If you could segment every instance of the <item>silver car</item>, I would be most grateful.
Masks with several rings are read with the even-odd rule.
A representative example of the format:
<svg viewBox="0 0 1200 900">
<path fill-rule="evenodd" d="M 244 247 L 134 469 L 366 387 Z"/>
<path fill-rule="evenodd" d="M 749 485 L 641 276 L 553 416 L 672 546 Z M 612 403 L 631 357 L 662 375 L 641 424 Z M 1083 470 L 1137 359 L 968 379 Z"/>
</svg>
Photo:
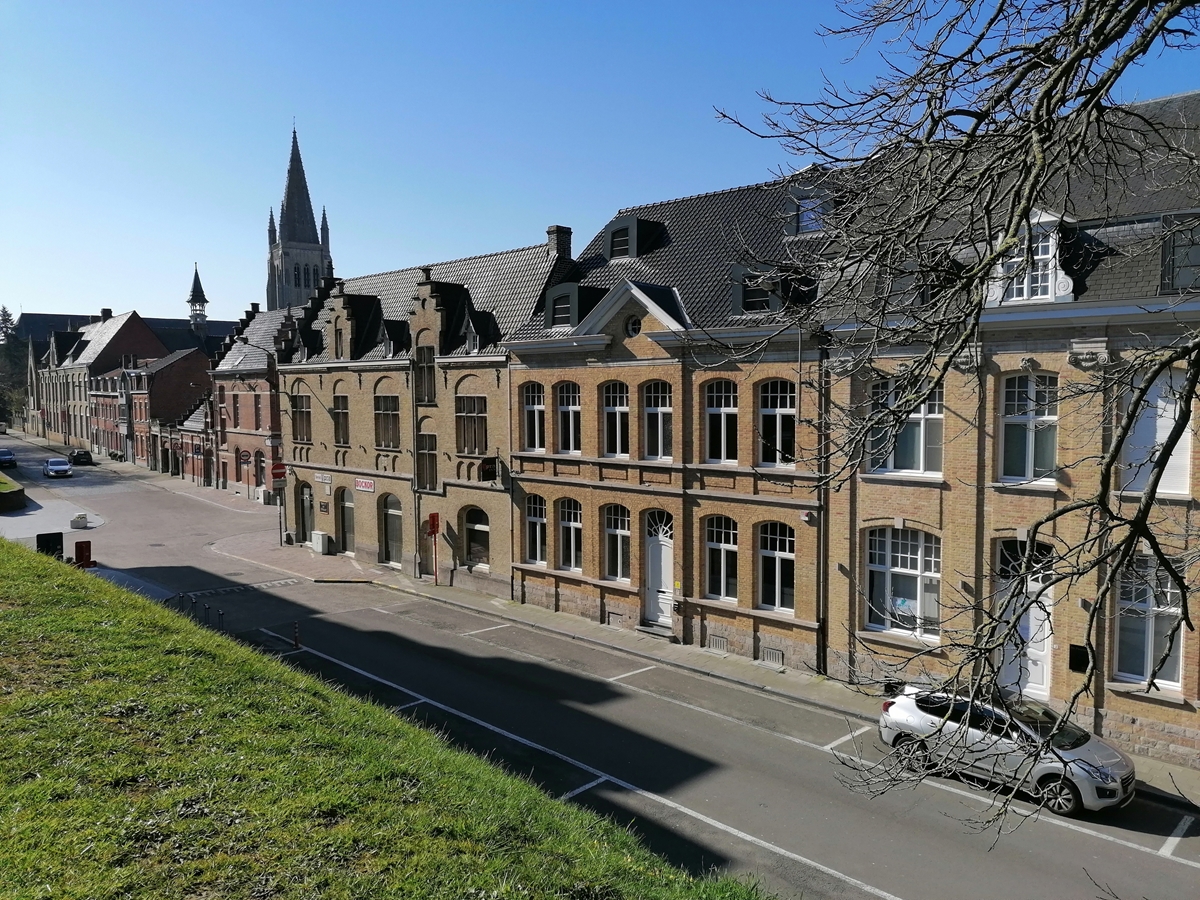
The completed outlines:
<svg viewBox="0 0 1200 900">
<path fill-rule="evenodd" d="M 42 469 L 43 475 L 47 477 L 70 477 L 73 473 L 72 466 L 66 459 L 60 458 L 49 458 L 44 461 Z"/>
<path fill-rule="evenodd" d="M 1070 722 L 1060 722 L 1060 717 L 1044 704 L 1018 696 L 990 704 L 906 685 L 897 696 L 884 702 L 878 728 L 882 741 L 903 756 L 907 765 L 925 771 L 961 771 L 1024 790 L 1056 814 L 1074 816 L 1083 809 L 1096 810 L 1127 805 L 1135 795 L 1135 768 L 1130 757 Z M 1049 747 L 1042 743 L 1050 735 Z"/>
</svg>

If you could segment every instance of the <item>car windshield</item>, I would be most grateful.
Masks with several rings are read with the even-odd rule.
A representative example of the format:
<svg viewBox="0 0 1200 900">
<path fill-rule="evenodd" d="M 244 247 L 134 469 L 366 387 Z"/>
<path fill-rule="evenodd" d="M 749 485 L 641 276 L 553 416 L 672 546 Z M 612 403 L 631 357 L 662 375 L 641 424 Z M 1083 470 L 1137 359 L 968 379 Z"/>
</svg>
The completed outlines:
<svg viewBox="0 0 1200 900">
<path fill-rule="evenodd" d="M 0 457 L 5 458 L 12 457 L 13 455 L 12 451 L 7 449 L 0 449 Z"/>
<path fill-rule="evenodd" d="M 1073 750 L 1085 744 L 1091 738 L 1089 733 L 1068 721 L 1062 721 L 1056 713 L 1044 705 L 1035 701 L 1023 698 L 1011 701 L 1007 704 L 1007 710 L 1013 719 L 1029 728 L 1038 737 L 1044 739 L 1054 734 L 1050 742 L 1052 747 L 1059 750 Z M 1057 733 L 1053 733 L 1057 727 Z"/>
<path fill-rule="evenodd" d="M 55 466 L 65 466 L 69 465 L 66 459 L 57 458 L 55 459 L 49 459 L 47 462 L 48 465 Z"/>
</svg>

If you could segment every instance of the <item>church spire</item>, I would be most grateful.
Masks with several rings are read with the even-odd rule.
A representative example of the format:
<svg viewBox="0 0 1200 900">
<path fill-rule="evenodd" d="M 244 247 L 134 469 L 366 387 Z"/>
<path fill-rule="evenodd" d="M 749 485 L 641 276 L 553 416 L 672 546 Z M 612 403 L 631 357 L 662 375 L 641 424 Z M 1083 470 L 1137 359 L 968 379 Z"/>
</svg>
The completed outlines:
<svg viewBox="0 0 1200 900">
<path fill-rule="evenodd" d="M 329 246 L 329 228 L 325 209 L 323 205 L 322 212 L 322 216 L 320 228 L 320 236 L 322 248 L 328 252 Z"/>
<path fill-rule="evenodd" d="M 188 299 L 191 327 L 192 331 L 202 337 L 206 335 L 207 328 L 206 323 L 206 310 L 207 300 L 198 273 L 198 264 L 196 264 L 190 293 Z"/>
<path fill-rule="evenodd" d="M 315 219 L 307 184 L 295 129 L 293 128 L 291 153 L 284 195 L 279 222 L 279 237 L 281 241 L 319 244 L 319 239 Z"/>
<path fill-rule="evenodd" d="M 269 215 L 268 232 L 269 246 L 272 246 L 276 243 L 277 239 L 276 225 L 273 213 L 273 208 L 272 206 Z"/>
</svg>

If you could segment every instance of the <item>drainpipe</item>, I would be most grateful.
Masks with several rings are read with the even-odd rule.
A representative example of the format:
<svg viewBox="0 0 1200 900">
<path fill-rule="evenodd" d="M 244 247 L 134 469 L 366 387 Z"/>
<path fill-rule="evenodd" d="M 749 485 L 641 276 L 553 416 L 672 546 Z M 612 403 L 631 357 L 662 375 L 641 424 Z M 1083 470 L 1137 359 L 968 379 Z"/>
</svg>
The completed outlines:
<svg viewBox="0 0 1200 900">
<path fill-rule="evenodd" d="M 819 339 L 818 377 L 818 473 L 822 480 L 818 488 L 817 545 L 818 558 L 817 563 L 818 588 L 817 593 L 817 652 L 816 667 L 819 674 L 828 675 L 828 648 L 830 527 L 829 500 L 830 488 L 825 480 L 830 472 L 828 419 L 831 388 L 828 369 L 829 353 L 827 340 Z M 823 330 L 819 335 L 824 338 Z"/>
</svg>

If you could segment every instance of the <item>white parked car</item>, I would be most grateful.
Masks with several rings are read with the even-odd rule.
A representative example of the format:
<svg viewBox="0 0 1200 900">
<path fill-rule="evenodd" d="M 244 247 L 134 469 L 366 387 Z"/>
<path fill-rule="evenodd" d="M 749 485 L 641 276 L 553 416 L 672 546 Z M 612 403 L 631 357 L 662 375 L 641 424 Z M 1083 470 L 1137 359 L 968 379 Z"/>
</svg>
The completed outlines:
<svg viewBox="0 0 1200 900">
<path fill-rule="evenodd" d="M 47 477 L 70 477 L 73 473 L 72 467 L 70 462 L 63 458 L 49 458 L 44 461 L 42 468 L 43 475 Z"/>
<path fill-rule="evenodd" d="M 1073 816 L 1083 809 L 1096 810 L 1127 805 L 1135 795 L 1135 768 L 1130 757 L 1069 721 L 1061 722 L 1059 715 L 1043 704 L 1020 696 L 993 703 L 984 703 L 906 685 L 897 696 L 884 702 L 879 723 L 881 741 L 905 756 L 907 765 L 925 771 L 961 771 L 981 776 L 992 782 L 1018 786 L 1058 815 Z"/>
</svg>

